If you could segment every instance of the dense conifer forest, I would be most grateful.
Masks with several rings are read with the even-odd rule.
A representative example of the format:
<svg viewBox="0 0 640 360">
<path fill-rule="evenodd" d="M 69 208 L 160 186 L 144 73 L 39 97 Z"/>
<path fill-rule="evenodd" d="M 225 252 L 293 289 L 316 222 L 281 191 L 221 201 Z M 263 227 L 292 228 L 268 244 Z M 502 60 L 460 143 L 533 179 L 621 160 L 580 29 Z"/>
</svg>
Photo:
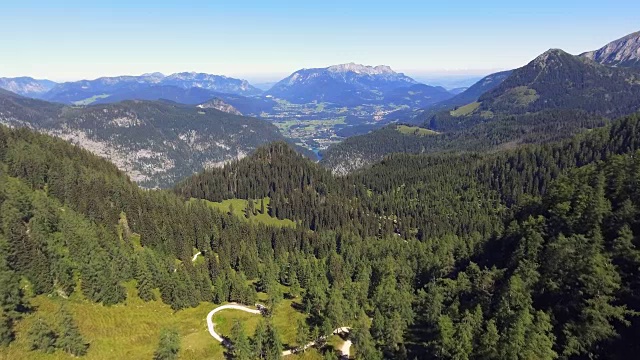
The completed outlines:
<svg viewBox="0 0 640 360">
<path fill-rule="evenodd" d="M 631 116 L 565 141 L 491 153 L 423 155 L 395 154 L 370 168 L 342 178 L 300 156 L 284 142 L 264 147 L 248 158 L 187 178 L 172 191 L 143 191 L 113 165 L 63 141 L 22 129 L 0 128 L 0 345 L 5 346 L 14 341 L 16 324 L 33 310 L 29 297 L 43 293 L 64 298 L 78 292 L 90 302 L 111 306 L 127 301 L 124 282 L 135 281 L 140 299 L 151 301 L 157 294 L 176 311 L 205 301 L 255 304 L 257 292 L 267 292 L 271 305 L 282 299 L 281 284 L 298 293 L 308 320 L 299 337 L 328 334 L 336 327 L 350 326 L 356 359 L 409 359 L 429 357 L 459 359 L 546 359 L 627 358 L 637 351 L 640 252 L 637 247 L 640 168 L 640 116 Z M 60 308 L 59 323 L 37 322 L 31 332 L 34 351 L 62 350 L 78 356 L 91 350 L 69 314 Z M 274 227 L 250 221 L 189 199 L 261 199 L 269 197 L 269 205 L 246 210 L 247 218 L 259 212 L 296 221 L 297 227 Z M 245 339 L 241 326 L 235 326 L 232 338 L 243 346 L 228 356 L 277 358 L 282 345 L 268 340 L 273 326 L 267 321 L 262 329 L 266 342 Z M 171 358 L 179 350 L 179 341 L 168 329 L 161 337 L 157 352 Z M 202 252 L 204 263 L 191 261 L 195 250 Z"/>
</svg>

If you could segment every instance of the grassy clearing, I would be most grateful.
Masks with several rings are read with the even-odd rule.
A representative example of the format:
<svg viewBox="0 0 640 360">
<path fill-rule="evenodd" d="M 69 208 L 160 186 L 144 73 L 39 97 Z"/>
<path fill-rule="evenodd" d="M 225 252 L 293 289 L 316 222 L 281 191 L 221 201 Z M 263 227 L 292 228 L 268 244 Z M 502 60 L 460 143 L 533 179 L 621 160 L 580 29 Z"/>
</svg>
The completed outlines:
<svg viewBox="0 0 640 360">
<path fill-rule="evenodd" d="M 55 323 L 54 317 L 63 302 L 73 315 L 84 337 L 91 344 L 86 359 L 151 359 L 157 344 L 160 332 L 164 327 L 172 327 L 178 330 L 182 344 L 181 359 L 223 359 L 223 348 L 211 338 L 206 326 L 206 314 L 216 306 L 211 303 L 202 303 L 197 308 L 187 309 L 174 313 L 169 306 L 157 301 L 146 303 L 138 298 L 134 283 L 127 283 L 128 297 L 126 304 L 108 307 L 89 302 L 78 295 L 69 300 L 52 297 L 40 296 L 33 298 L 31 302 L 36 310 L 17 324 L 17 339 L 9 347 L 0 351 L 0 360 L 10 360 L 71 359 L 72 357 L 61 351 L 50 354 L 28 351 L 27 333 L 33 322 L 39 317 L 46 319 L 51 323 Z"/>
<path fill-rule="evenodd" d="M 80 106 L 89 105 L 95 102 L 96 100 L 109 97 L 111 95 L 107 94 L 103 94 L 99 95 L 95 95 L 89 98 L 73 102 L 74 105 Z"/>
<path fill-rule="evenodd" d="M 438 133 L 432 130 L 415 126 L 399 125 L 396 128 L 396 130 L 403 134 L 409 135 L 424 136 L 433 135 L 437 135 Z"/>
<path fill-rule="evenodd" d="M 451 111 L 450 114 L 455 117 L 464 116 L 468 115 L 472 113 L 480 106 L 480 102 L 474 102 L 460 107 L 455 110 Z"/>
<path fill-rule="evenodd" d="M 125 283 L 128 293 L 126 304 L 107 307 L 87 301 L 77 292 L 68 300 L 55 297 L 40 296 L 30 299 L 35 311 L 16 324 L 17 338 L 8 348 L 0 348 L 0 360 L 68 360 L 74 358 L 59 350 L 52 354 L 29 351 L 27 333 L 34 322 L 40 317 L 52 324 L 56 324 L 56 314 L 62 303 L 72 313 L 84 337 L 90 344 L 89 353 L 82 359 L 93 360 L 151 359 L 157 345 L 160 332 L 163 328 L 174 328 L 179 332 L 181 343 L 180 359 L 190 360 L 203 359 L 224 359 L 224 348 L 209 335 L 206 323 L 206 315 L 218 305 L 211 303 L 201 303 L 198 307 L 175 312 L 160 301 L 144 302 L 138 298 L 134 282 Z M 298 318 L 304 318 L 306 315 L 296 310 L 292 305 L 300 300 L 285 299 L 276 308 L 272 320 L 279 332 L 284 344 L 295 345 L 296 323 Z M 248 334 L 253 333 L 261 317 L 247 312 L 229 310 L 218 313 L 214 317 L 217 331 L 223 335 L 229 335 L 234 319 L 242 321 Z M 317 349 L 310 349 L 303 353 L 286 358 L 292 360 L 319 360 L 323 358 Z M 329 344 L 339 350 L 340 340 L 332 337 Z M 260 293 L 259 297 L 266 300 L 266 294 Z M 285 294 L 287 289 L 283 287 Z"/>
<path fill-rule="evenodd" d="M 502 106 L 506 105 L 509 106 L 525 107 L 534 102 L 540 97 L 535 90 L 524 86 L 520 86 L 509 90 L 500 96 L 496 99 L 498 104 Z"/>
<path fill-rule="evenodd" d="M 289 219 L 280 219 L 272 217 L 268 214 L 268 210 L 270 201 L 268 197 L 264 197 L 265 213 L 261 213 L 261 200 L 254 200 L 254 207 L 256 210 L 256 215 L 252 215 L 250 218 L 246 218 L 245 211 L 249 200 L 241 199 L 230 199 L 219 202 L 214 202 L 192 198 L 190 201 L 203 201 L 207 203 L 207 205 L 222 212 L 230 212 L 233 207 L 233 214 L 248 221 L 256 222 L 271 226 L 282 227 L 296 227 L 296 223 Z"/>
</svg>

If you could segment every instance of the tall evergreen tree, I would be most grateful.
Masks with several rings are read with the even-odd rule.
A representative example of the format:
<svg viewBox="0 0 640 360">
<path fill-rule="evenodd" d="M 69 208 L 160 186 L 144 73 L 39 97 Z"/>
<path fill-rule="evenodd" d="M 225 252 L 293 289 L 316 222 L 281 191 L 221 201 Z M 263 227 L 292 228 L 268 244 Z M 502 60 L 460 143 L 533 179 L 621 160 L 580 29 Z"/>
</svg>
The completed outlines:
<svg viewBox="0 0 640 360">
<path fill-rule="evenodd" d="M 57 347 L 74 356 L 82 356 L 86 354 L 89 348 L 89 343 L 86 342 L 82 336 L 72 316 L 65 308 L 60 308 L 59 314 L 61 318 L 60 323 L 61 333 L 57 340 Z"/>
<path fill-rule="evenodd" d="M 155 360 L 175 360 L 178 358 L 178 354 L 180 350 L 180 340 L 179 335 L 177 331 L 173 329 L 163 329 L 160 334 L 159 342 L 153 358 Z"/>
<path fill-rule="evenodd" d="M 34 323 L 28 333 L 29 345 L 30 350 L 38 350 L 47 353 L 51 353 L 55 351 L 57 342 L 58 336 L 51 326 L 42 319 L 38 318 Z"/>
<path fill-rule="evenodd" d="M 232 327 L 231 332 L 231 344 L 232 348 L 231 353 L 232 358 L 236 360 L 254 360 L 254 355 L 252 352 L 250 341 L 245 332 L 244 327 L 240 321 L 235 320 Z"/>
</svg>

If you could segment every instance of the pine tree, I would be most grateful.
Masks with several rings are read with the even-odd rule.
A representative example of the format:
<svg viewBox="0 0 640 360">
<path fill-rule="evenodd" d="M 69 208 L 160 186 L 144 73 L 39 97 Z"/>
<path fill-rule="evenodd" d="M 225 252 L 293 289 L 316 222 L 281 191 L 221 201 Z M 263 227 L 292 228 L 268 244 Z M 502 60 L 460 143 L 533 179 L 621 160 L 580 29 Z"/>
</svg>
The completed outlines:
<svg viewBox="0 0 640 360">
<path fill-rule="evenodd" d="M 4 313 L 0 312 L 0 346 L 8 346 L 14 339 L 15 335 L 13 329 L 13 321 L 7 316 Z"/>
<path fill-rule="evenodd" d="M 153 292 L 152 278 L 145 264 L 139 260 L 137 276 L 137 288 L 139 296 L 142 300 L 146 302 L 156 300 L 155 294 Z"/>
<path fill-rule="evenodd" d="M 179 335 L 177 331 L 172 329 L 163 329 L 160 335 L 158 347 L 154 353 L 153 360 L 177 360 L 180 348 L 180 342 Z"/>
<path fill-rule="evenodd" d="M 266 360 L 278 360 L 282 358 L 283 346 L 279 334 L 276 329 L 270 321 L 267 325 L 266 337 L 265 350 L 266 356 Z"/>
<path fill-rule="evenodd" d="M 292 272 L 290 278 L 290 282 L 291 282 L 289 290 L 289 295 L 294 299 L 298 297 L 302 291 L 297 276 L 295 272 Z"/>
<path fill-rule="evenodd" d="M 267 339 L 267 332 L 266 325 L 264 319 L 261 319 L 256 328 L 254 335 L 252 339 L 252 347 L 255 358 L 260 359 L 265 359 L 266 353 L 266 346 L 265 346 Z"/>
<path fill-rule="evenodd" d="M 34 323 L 28 333 L 29 342 L 29 346 L 30 350 L 38 350 L 46 353 L 50 353 L 54 352 L 56 348 L 56 344 L 58 336 L 48 323 L 39 317 Z"/>
<path fill-rule="evenodd" d="M 62 308 L 60 310 L 61 322 L 60 326 L 61 332 L 57 342 L 57 346 L 67 352 L 75 356 L 83 356 L 88 352 L 89 345 L 83 338 L 71 314 L 66 309 Z"/>
<path fill-rule="evenodd" d="M 375 343 L 371 335 L 368 322 L 368 317 L 364 311 L 365 310 L 360 310 L 360 314 L 358 316 L 355 324 L 351 331 L 351 339 L 354 345 L 354 358 L 357 360 L 382 360 L 382 355 L 375 347 Z"/>
<path fill-rule="evenodd" d="M 231 355 L 234 360 L 253 360 L 253 356 L 250 342 L 245 332 L 244 327 L 240 321 L 235 320 L 232 327 L 231 332 L 231 347 L 232 345 Z"/>
<path fill-rule="evenodd" d="M 302 351 L 306 350 L 305 347 L 310 341 L 310 332 L 309 327 L 305 319 L 301 318 L 297 320 L 296 333 L 296 343 L 298 344 L 298 348 L 302 350 Z"/>
<path fill-rule="evenodd" d="M 20 280 L 16 273 L 9 267 L 7 260 L 7 244 L 0 234 L 0 345 L 8 345 L 14 338 L 13 324 L 17 320 L 29 309 L 25 300 L 24 295 L 19 283 Z"/>
<path fill-rule="evenodd" d="M 486 327 L 484 332 L 481 336 L 479 344 L 478 354 L 481 359 L 497 359 L 499 354 L 498 347 L 500 336 L 496 324 L 495 320 L 491 319 L 486 323 Z"/>
<path fill-rule="evenodd" d="M 323 360 L 334 360 L 338 359 L 338 357 L 334 350 L 332 349 L 328 349 L 324 352 L 323 356 Z"/>
</svg>

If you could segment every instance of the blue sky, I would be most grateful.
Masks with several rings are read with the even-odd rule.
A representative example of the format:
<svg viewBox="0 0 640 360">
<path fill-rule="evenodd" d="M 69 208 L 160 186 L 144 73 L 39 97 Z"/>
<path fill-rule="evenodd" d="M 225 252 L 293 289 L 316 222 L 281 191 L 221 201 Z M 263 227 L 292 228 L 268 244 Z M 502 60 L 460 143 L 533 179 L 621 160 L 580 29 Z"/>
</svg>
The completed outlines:
<svg viewBox="0 0 640 360">
<path fill-rule="evenodd" d="M 479 74 L 521 66 L 548 48 L 561 48 L 573 54 L 597 48 L 612 40 L 640 29 L 640 1 L 575 1 L 571 0 L 503 1 L 348 1 L 214 1 L 125 1 L 117 0 L 97 2 L 64 0 L 9 0 L 0 5 L 0 77 L 25 75 L 56 80 L 67 80 L 158 71 L 165 73 L 194 71 L 242 77 L 255 81 L 275 80 L 300 68 L 321 67 L 351 61 L 370 65 L 385 64 L 409 74 Z"/>
</svg>

